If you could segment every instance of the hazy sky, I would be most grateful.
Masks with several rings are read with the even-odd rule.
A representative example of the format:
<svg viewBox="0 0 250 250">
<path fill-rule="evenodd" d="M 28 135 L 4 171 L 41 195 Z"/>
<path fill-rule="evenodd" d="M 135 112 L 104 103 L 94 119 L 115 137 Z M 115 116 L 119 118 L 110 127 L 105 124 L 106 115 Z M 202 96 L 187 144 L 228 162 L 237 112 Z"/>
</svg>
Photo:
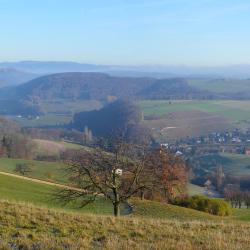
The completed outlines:
<svg viewBox="0 0 250 250">
<path fill-rule="evenodd" d="M 173 64 L 204 65 L 237 64 L 250 63 L 250 0 L 244 0 L 0 0 L 0 61 L 33 60 L 66 60 L 93 63 L 120 64 Z"/>
</svg>

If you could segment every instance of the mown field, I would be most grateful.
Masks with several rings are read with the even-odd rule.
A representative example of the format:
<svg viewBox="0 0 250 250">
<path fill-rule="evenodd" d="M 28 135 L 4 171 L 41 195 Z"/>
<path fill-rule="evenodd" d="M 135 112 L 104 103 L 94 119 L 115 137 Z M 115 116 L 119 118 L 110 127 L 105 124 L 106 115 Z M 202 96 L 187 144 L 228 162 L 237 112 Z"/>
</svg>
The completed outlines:
<svg viewBox="0 0 250 250">
<path fill-rule="evenodd" d="M 171 139 L 189 136 L 197 136 L 213 132 L 236 128 L 242 128 L 244 129 L 250 126 L 250 101 L 210 100 L 212 101 L 180 101 L 176 100 L 171 102 L 167 101 L 159 101 L 150 100 L 138 102 L 143 111 L 146 125 L 155 131 L 156 136 L 165 138 L 166 139 Z"/>
</svg>

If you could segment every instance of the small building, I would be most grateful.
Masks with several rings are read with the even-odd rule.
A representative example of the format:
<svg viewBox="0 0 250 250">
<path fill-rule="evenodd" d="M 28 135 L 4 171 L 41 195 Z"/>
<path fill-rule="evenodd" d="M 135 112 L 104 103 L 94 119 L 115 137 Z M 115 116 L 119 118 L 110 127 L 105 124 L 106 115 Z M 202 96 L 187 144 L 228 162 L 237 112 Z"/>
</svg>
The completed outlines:
<svg viewBox="0 0 250 250">
<path fill-rule="evenodd" d="M 208 179 L 204 184 L 204 186 L 208 189 L 210 189 L 212 185 L 212 182 Z"/>
<path fill-rule="evenodd" d="M 181 151 L 177 151 L 175 154 L 175 156 L 182 156 L 183 154 Z"/>
</svg>

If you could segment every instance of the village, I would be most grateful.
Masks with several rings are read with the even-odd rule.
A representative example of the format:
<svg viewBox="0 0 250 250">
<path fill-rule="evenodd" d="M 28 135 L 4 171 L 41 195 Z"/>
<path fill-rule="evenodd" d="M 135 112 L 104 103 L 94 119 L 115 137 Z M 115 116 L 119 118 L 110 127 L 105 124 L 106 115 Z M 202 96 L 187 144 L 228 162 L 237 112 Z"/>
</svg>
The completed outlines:
<svg viewBox="0 0 250 250">
<path fill-rule="evenodd" d="M 213 154 L 224 153 L 241 154 L 250 155 L 250 129 L 246 130 L 247 131 L 242 131 L 238 129 L 235 129 L 231 131 L 220 132 L 216 132 L 209 134 L 206 136 L 192 137 L 188 137 L 183 139 L 177 140 L 173 143 L 161 143 L 161 146 L 168 149 L 177 156 L 186 155 L 192 156 L 194 154 Z"/>
</svg>

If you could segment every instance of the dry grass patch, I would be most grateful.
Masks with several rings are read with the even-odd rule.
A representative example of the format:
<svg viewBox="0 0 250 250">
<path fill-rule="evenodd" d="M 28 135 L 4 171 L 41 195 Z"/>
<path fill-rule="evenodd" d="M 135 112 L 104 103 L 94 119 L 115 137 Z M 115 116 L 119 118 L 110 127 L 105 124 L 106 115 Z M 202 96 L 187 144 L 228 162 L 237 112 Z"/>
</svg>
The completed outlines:
<svg viewBox="0 0 250 250">
<path fill-rule="evenodd" d="M 244 223 L 224 221 L 219 222 L 213 221 L 191 221 L 150 219 L 131 217 L 115 218 L 107 216 L 94 216 L 60 212 L 52 210 L 39 208 L 29 205 L 15 204 L 4 201 L 0 202 L 0 237 L 1 245 L 0 249 L 107 249 L 201 249 L 249 249 L 250 241 L 249 231 L 250 227 L 250 223 Z"/>
</svg>

